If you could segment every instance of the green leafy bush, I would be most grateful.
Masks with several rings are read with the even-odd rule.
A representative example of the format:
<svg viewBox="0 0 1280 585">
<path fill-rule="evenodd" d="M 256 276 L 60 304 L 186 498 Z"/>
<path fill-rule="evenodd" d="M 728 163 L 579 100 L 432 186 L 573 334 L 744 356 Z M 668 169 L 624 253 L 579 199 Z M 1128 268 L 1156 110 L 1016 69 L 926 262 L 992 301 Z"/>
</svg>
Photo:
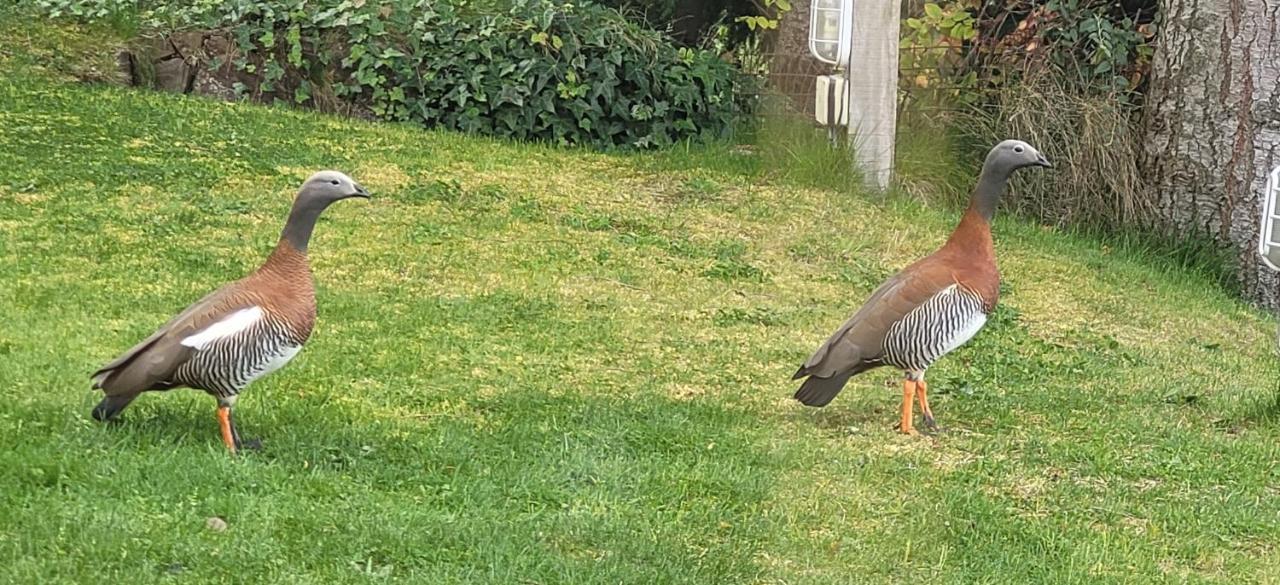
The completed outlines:
<svg viewBox="0 0 1280 585">
<path fill-rule="evenodd" d="M 910 90 L 927 88 L 940 85 L 945 87 L 943 97 L 960 104 L 970 104 L 976 101 L 978 96 L 974 90 L 977 80 L 976 72 L 966 69 L 965 55 L 966 45 L 976 37 L 975 22 L 973 16 L 962 2 L 953 1 L 943 5 L 930 2 L 923 5 L 922 14 L 904 19 L 900 47 L 900 70 L 913 73 L 900 77 L 899 84 Z"/>
<path fill-rule="evenodd" d="M 694 46 L 703 43 L 707 36 L 715 34 L 715 29 L 728 23 L 734 24 L 734 43 L 744 40 L 752 32 L 759 30 L 772 30 L 777 28 L 781 19 L 791 10 L 791 0 L 755 0 L 748 2 L 733 0 L 581 0 L 577 3 L 589 3 L 615 8 L 630 18 L 644 22 L 653 28 L 670 32 L 678 41 L 687 46 Z M 808 13 L 796 17 L 808 20 Z"/>
<path fill-rule="evenodd" d="M 580 6 L 549 0 L 513 0 L 502 10 L 464 0 L 390 0 L 376 3 L 359 0 L 205 0 L 194 2 L 154 2 L 139 10 L 141 21 L 169 27 L 227 31 L 234 43 L 232 67 L 249 75 L 239 89 L 252 95 L 309 104 L 335 99 L 362 106 L 381 118 L 519 139 L 604 147 L 660 147 L 688 139 L 709 139 L 727 134 L 735 117 L 734 85 L 738 82 L 734 69 L 710 51 L 676 47 L 661 33 L 627 21 L 614 9 L 588 4 Z M 76 6 L 79 12 L 94 14 L 95 6 L 126 4 L 117 0 L 44 0 L 45 5 Z"/>
<path fill-rule="evenodd" d="M 1157 9 L 1157 0 L 1016 0 L 1006 3 L 984 0 L 974 7 L 978 19 L 975 62 L 998 82 L 1005 82 L 1001 77 L 1008 75 L 1019 76 L 1048 67 L 1070 77 L 1070 84 L 1084 91 L 1099 94 L 1122 93 L 1141 94 L 1153 51 L 1154 21 Z"/>
<path fill-rule="evenodd" d="M 1079 78 L 1105 91 L 1126 91 L 1136 89 L 1145 78 L 1154 49 L 1149 41 L 1152 34 L 1149 29 L 1125 11 L 1123 6 L 1098 0 L 1049 0 L 1045 6 L 1049 18 L 1043 34 L 1046 41 L 1062 49 L 1054 53 L 1055 62 L 1062 68 L 1075 71 Z M 1156 7 L 1154 2 L 1148 0 L 1147 17 L 1154 17 Z"/>
</svg>

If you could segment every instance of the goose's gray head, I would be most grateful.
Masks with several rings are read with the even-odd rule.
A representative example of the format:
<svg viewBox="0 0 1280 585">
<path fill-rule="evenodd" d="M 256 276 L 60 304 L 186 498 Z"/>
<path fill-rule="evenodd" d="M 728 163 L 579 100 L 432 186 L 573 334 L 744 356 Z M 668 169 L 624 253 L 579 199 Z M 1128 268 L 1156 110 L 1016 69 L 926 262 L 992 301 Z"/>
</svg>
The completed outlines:
<svg viewBox="0 0 1280 585">
<path fill-rule="evenodd" d="M 984 164 L 984 170 L 1005 175 L 1022 168 L 1035 166 L 1049 168 L 1053 165 L 1035 148 L 1029 144 L 1019 140 L 1010 139 L 1001 142 L 992 149 L 988 155 Z"/>
<path fill-rule="evenodd" d="M 345 174 L 337 171 L 328 170 L 315 173 L 304 182 L 298 194 L 298 199 L 310 205 L 325 207 L 334 202 L 351 197 L 369 198 L 368 191 Z"/>
</svg>

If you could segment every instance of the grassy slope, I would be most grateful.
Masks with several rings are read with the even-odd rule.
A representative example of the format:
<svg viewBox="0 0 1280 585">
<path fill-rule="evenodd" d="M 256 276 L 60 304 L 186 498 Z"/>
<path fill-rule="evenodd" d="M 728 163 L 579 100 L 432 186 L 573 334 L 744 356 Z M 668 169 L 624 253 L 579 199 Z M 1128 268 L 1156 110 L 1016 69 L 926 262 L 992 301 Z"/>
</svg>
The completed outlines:
<svg viewBox="0 0 1280 585">
<path fill-rule="evenodd" d="M 826 410 L 807 410 L 789 400 L 793 368 L 892 270 L 941 243 L 955 214 L 760 179 L 749 160 L 723 151 L 620 157 L 528 146 L 239 105 L 62 84 L 22 63 L 30 43 L 7 34 L 0 64 L 0 458 L 0 575 L 12 582 L 230 582 L 355 583 L 388 578 L 434 582 L 552 583 L 571 582 L 767 583 L 1267 581 L 1280 563 L 1276 460 L 1280 453 L 1280 371 L 1269 340 L 1274 323 L 1188 273 L 1158 269 L 1142 258 L 1003 218 L 998 224 L 998 251 L 1008 284 L 1001 310 L 977 340 L 931 370 L 934 408 L 950 432 L 933 441 L 893 434 L 898 391 L 892 371 L 864 375 Z M 217 440 L 211 399 L 189 390 L 143 397 L 114 427 L 93 423 L 87 374 L 207 290 L 254 267 L 270 248 L 298 181 L 322 166 L 346 169 L 376 192 L 376 200 L 336 205 L 321 222 L 312 251 L 322 314 L 313 342 L 289 368 L 250 389 L 238 410 L 244 434 L 264 438 L 265 450 L 230 459 Z M 204 528 L 210 515 L 228 519 L 225 533 Z"/>
</svg>

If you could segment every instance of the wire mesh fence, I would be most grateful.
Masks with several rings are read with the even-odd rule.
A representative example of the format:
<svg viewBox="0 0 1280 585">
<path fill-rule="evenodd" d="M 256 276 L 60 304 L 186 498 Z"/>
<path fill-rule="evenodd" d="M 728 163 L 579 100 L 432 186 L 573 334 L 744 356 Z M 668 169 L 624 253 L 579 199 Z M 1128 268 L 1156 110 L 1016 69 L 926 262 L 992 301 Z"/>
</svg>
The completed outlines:
<svg viewBox="0 0 1280 585">
<path fill-rule="evenodd" d="M 817 77 L 824 75 L 837 75 L 855 86 L 862 82 L 855 69 L 852 76 L 834 66 L 817 60 L 810 53 L 774 52 L 761 55 L 763 62 L 768 64 L 767 71 L 756 75 L 756 96 L 774 106 L 780 105 L 795 114 L 811 120 L 815 126 L 819 125 L 815 118 Z M 899 112 L 938 114 L 959 111 L 965 107 L 964 101 L 956 98 L 966 93 L 971 97 L 979 92 L 978 88 L 953 83 L 954 77 L 922 56 L 950 48 L 948 45 L 901 47 L 898 88 Z"/>
</svg>

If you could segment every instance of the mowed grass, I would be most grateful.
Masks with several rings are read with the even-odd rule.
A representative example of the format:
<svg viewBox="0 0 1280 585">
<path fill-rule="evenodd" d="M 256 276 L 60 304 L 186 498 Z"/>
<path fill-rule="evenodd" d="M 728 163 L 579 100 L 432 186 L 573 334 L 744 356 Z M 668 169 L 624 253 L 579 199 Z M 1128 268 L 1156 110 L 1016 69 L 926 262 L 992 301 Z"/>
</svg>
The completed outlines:
<svg viewBox="0 0 1280 585">
<path fill-rule="evenodd" d="M 977 339 L 930 370 L 933 409 L 948 432 L 930 440 L 894 434 L 899 391 L 896 373 L 884 369 L 859 377 L 826 409 L 809 410 L 790 400 L 794 368 L 891 272 L 942 243 L 956 212 L 830 190 L 772 175 L 758 157 L 723 147 L 615 157 L 330 118 L 298 112 L 64 83 L 21 59 L 31 40 L 9 36 L 0 63 L 0 450 L 0 579 L 5 582 L 250 583 L 1008 583 L 1275 582 L 1280 559 L 1280 362 L 1273 347 L 1274 320 L 1244 306 L 1200 275 L 1168 268 L 1158 259 L 1001 217 L 995 229 L 1005 288 L 1000 309 Z M 94 423 L 88 375 L 204 293 L 255 268 L 273 246 L 297 184 L 321 167 L 342 169 L 374 191 L 374 200 L 339 203 L 322 218 L 311 247 L 321 315 L 312 341 L 289 367 L 249 388 L 236 408 L 242 434 L 263 439 L 264 449 L 230 458 L 219 441 L 211 398 L 190 389 L 145 395 L 113 426 Z M 205 527 L 210 517 L 226 519 L 225 532 Z"/>
</svg>

